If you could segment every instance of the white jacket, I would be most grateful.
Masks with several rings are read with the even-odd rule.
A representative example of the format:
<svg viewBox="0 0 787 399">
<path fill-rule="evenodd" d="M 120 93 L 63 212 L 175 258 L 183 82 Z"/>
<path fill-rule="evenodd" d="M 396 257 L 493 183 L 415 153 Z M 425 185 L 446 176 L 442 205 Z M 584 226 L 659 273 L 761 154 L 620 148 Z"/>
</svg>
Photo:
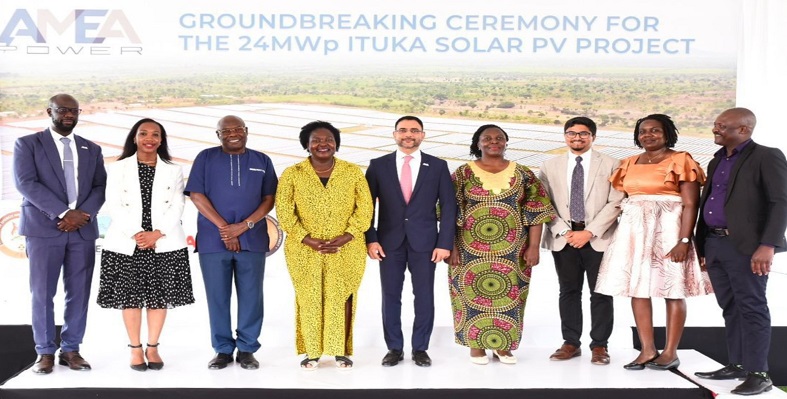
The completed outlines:
<svg viewBox="0 0 787 399">
<path fill-rule="evenodd" d="M 111 251 L 128 255 L 132 255 L 136 246 L 133 236 L 143 230 L 141 226 L 142 212 L 142 202 L 136 155 L 107 165 L 108 176 L 106 190 L 106 201 L 102 210 L 111 217 L 111 222 L 102 244 L 103 248 Z M 158 230 L 165 235 L 156 242 L 155 252 L 167 252 L 177 250 L 187 246 L 185 235 L 181 222 L 185 202 L 183 173 L 180 165 L 169 164 L 158 158 L 155 169 L 155 175 L 152 189 L 151 214 L 153 230 Z"/>
</svg>

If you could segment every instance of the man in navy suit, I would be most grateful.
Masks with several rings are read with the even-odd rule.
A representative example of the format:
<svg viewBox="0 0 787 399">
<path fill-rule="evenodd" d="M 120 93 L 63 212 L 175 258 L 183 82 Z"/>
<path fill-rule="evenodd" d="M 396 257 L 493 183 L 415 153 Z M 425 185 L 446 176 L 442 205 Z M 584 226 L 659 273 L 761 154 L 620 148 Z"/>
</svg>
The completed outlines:
<svg viewBox="0 0 787 399">
<path fill-rule="evenodd" d="M 771 322 L 766 293 L 766 285 L 775 253 L 787 250 L 784 233 L 787 228 L 787 160 L 781 150 L 757 144 L 751 139 L 756 123 L 755 115 L 747 108 L 732 108 L 723 112 L 716 118 L 713 129 L 715 143 L 722 146 L 708 165 L 708 178 L 702 191 L 696 237 L 698 253 L 709 274 L 718 304 L 722 308 L 725 325 L 729 364 L 719 370 L 695 373 L 699 378 L 714 379 L 729 379 L 746 378 L 731 393 L 744 395 L 755 395 L 772 389 L 772 382 L 768 375 L 768 357 L 771 338 Z"/>
<path fill-rule="evenodd" d="M 454 188 L 446 162 L 438 158 L 421 152 L 418 148 L 425 136 L 422 120 L 413 116 L 402 116 L 395 124 L 393 135 L 398 147 L 396 152 L 374 159 L 370 163 L 366 173 L 373 201 L 378 203 L 377 210 L 378 222 L 376 230 L 373 222 L 366 234 L 368 255 L 373 259 L 380 261 L 380 270 L 384 337 L 389 350 L 382 360 L 382 366 L 393 366 L 403 359 L 404 340 L 401 328 L 401 297 L 406 269 L 410 271 L 413 288 L 415 317 L 412 334 L 412 358 L 417 366 L 428 367 L 432 363 L 427 351 L 434 321 L 434 279 L 436 263 L 448 258 L 453 247 L 457 208 Z"/>
<path fill-rule="evenodd" d="M 47 374 L 53 372 L 55 345 L 54 298 L 62 268 L 65 297 L 64 322 L 61 333 L 59 363 L 75 370 L 88 370 L 92 367 L 78 353 L 84 335 L 95 257 L 95 241 L 99 234 L 96 216 L 105 200 L 106 173 L 100 147 L 92 142 L 72 134 L 80 113 L 79 104 L 70 94 L 59 94 L 50 98 L 47 113 L 51 118 L 51 128 L 17 139 L 12 160 L 16 188 L 23 196 L 20 219 L 19 233 L 26 237 L 26 247 L 30 270 L 30 288 L 32 296 L 32 326 L 36 352 L 39 356 L 32 369 L 34 373 Z"/>
</svg>

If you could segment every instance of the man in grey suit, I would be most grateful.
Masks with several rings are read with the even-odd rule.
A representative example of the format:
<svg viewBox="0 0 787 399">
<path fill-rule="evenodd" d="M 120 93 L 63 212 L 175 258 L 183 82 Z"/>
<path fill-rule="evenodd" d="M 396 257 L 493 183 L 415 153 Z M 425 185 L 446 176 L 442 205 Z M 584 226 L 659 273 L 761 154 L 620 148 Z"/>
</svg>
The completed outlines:
<svg viewBox="0 0 787 399">
<path fill-rule="evenodd" d="M 39 375 L 52 373 L 57 347 L 55 334 L 54 299 L 62 270 L 65 297 L 64 322 L 61 333 L 59 363 L 73 370 L 90 370 L 91 366 L 79 353 L 85 329 L 95 257 L 95 242 L 99 234 L 96 216 L 105 200 L 106 175 L 101 148 L 96 144 L 73 133 L 81 110 L 76 99 L 69 94 L 59 94 L 50 98 L 47 113 L 51 119 L 50 127 L 37 133 L 21 137 L 15 143 L 13 159 L 14 177 L 17 189 L 23 197 L 20 216 L 19 234 L 26 237 L 26 252 L 29 259 L 30 287 L 32 302 L 32 329 L 38 358 L 31 370 Z"/>
<path fill-rule="evenodd" d="M 617 219 L 624 194 L 612 188 L 609 178 L 621 161 L 592 149 L 597 129 L 595 122 L 586 117 L 575 117 L 565 123 L 564 134 L 568 152 L 545 161 L 541 168 L 539 177 L 546 188 L 559 217 L 547 224 L 543 237 L 542 246 L 552 251 L 560 286 L 559 305 L 564 343 L 557 351 L 550 356 L 550 360 L 567 360 L 581 355 L 580 342 L 583 324 L 581 300 L 585 273 L 591 290 L 591 363 L 599 365 L 610 364 L 607 343 L 613 327 L 613 298 L 595 292 L 596 279 L 603 254 L 617 226 Z"/>
<path fill-rule="evenodd" d="M 751 138 L 756 122 L 756 116 L 747 108 L 732 108 L 721 113 L 716 119 L 712 130 L 715 143 L 722 146 L 708 165 L 708 178 L 703 187 L 700 203 L 700 214 L 697 225 L 696 248 L 701 261 L 707 268 L 719 306 L 723 309 L 729 364 L 719 370 L 695 373 L 697 377 L 716 380 L 745 378 L 745 381 L 732 390 L 733 394 L 754 395 L 773 389 L 768 373 L 768 357 L 771 339 L 771 322 L 766 293 L 768 277 L 775 253 L 787 250 L 784 233 L 787 228 L 787 161 L 781 150 L 757 144 Z"/>
</svg>

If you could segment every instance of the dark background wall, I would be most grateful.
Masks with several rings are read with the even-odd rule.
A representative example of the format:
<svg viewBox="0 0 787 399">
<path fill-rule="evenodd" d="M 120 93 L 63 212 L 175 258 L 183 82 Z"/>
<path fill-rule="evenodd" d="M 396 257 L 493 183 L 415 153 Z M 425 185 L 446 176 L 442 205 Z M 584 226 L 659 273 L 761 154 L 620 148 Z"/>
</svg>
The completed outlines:
<svg viewBox="0 0 787 399">
<path fill-rule="evenodd" d="M 725 332 L 723 327 L 686 327 L 678 349 L 693 349 L 724 365 L 728 364 Z M 770 375 L 775 385 L 780 386 L 787 386 L 787 362 L 785 356 L 787 345 L 787 326 L 773 326 L 772 330 L 771 347 L 769 358 Z M 656 327 L 654 333 L 657 348 L 663 348 L 666 337 L 666 329 L 662 327 Z M 635 327 L 631 327 L 633 336 L 633 344 L 635 348 L 642 349 Z"/>
<path fill-rule="evenodd" d="M 32 335 L 32 329 L 30 325 L 0 325 L 0 386 L 7 380 L 28 367 L 35 361 L 37 356 L 34 348 L 35 346 Z M 56 343 L 60 341 L 60 334 L 61 326 L 56 326 Z"/>
</svg>

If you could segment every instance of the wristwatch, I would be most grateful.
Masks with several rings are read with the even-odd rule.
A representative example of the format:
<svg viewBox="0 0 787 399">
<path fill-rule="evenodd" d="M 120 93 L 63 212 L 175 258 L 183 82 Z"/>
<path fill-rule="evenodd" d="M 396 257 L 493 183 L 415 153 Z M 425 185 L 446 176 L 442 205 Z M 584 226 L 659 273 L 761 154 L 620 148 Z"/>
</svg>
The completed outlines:
<svg viewBox="0 0 787 399">
<path fill-rule="evenodd" d="M 681 243 L 688 244 L 690 240 L 688 239 L 690 238 L 683 237 L 685 238 L 681 238 L 680 241 Z"/>
<path fill-rule="evenodd" d="M 249 229 L 253 229 L 255 225 L 255 223 L 254 222 L 250 220 L 245 220 L 246 224 Z"/>
</svg>

